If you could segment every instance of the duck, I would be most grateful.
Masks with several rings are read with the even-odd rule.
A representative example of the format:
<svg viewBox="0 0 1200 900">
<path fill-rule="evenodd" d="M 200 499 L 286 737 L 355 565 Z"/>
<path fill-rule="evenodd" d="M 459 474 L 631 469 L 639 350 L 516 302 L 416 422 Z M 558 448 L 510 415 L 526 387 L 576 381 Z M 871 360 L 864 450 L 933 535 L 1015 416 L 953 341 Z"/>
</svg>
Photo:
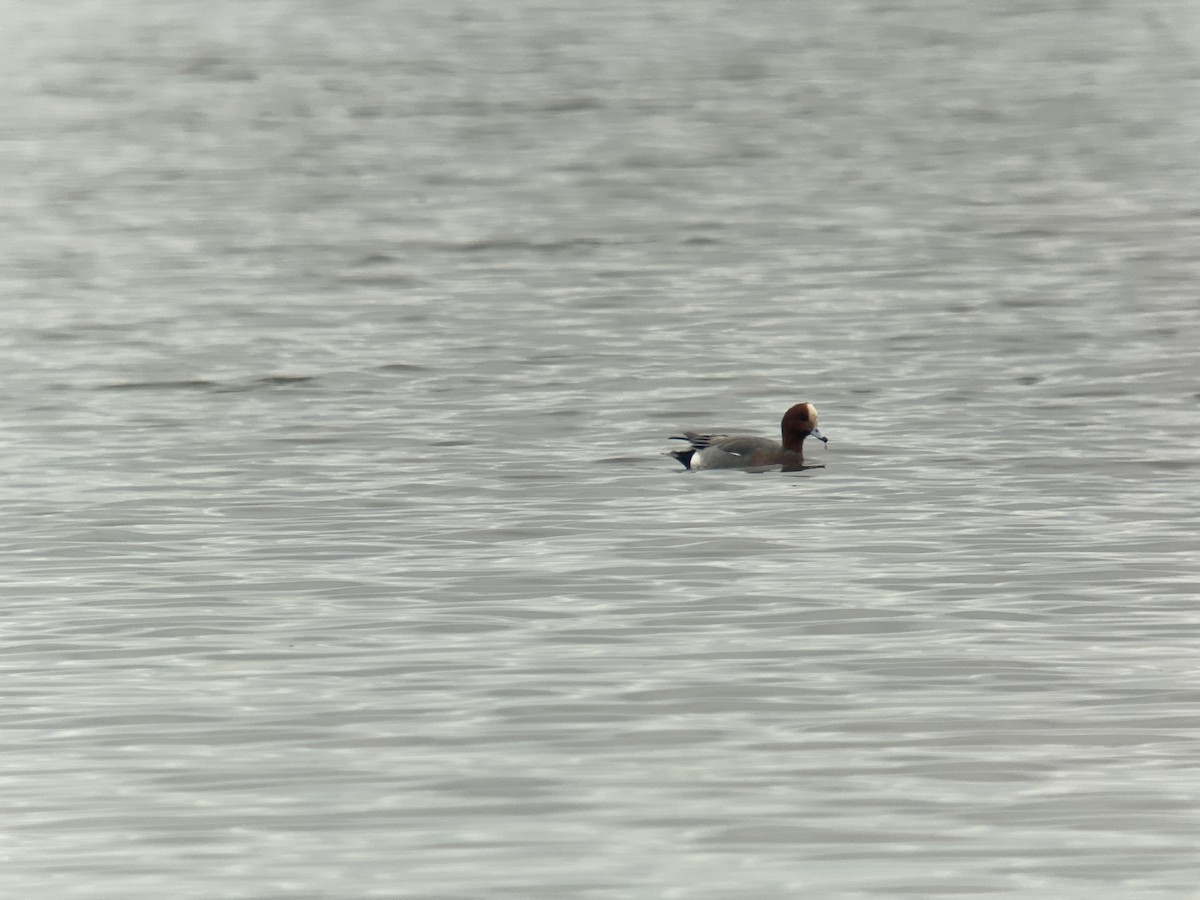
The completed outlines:
<svg viewBox="0 0 1200 900">
<path fill-rule="evenodd" d="M 718 468 L 741 468 L 781 466 L 785 472 L 814 467 L 804 465 L 803 444 L 806 438 L 812 437 L 826 444 L 828 440 L 818 429 L 818 414 L 814 404 L 803 402 L 792 406 L 783 415 L 780 426 L 782 443 L 756 436 L 704 434 L 688 431 L 672 436 L 670 440 L 684 440 L 689 442 L 689 449 L 674 451 L 668 453 L 687 469 L 694 471 Z"/>
</svg>

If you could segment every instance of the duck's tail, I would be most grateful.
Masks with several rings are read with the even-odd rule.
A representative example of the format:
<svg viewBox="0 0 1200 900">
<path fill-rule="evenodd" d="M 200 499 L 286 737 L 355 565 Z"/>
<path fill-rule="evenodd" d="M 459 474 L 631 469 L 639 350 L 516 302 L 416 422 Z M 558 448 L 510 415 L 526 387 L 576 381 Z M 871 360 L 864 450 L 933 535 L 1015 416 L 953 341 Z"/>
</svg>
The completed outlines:
<svg viewBox="0 0 1200 900">
<path fill-rule="evenodd" d="M 668 439 L 687 441 L 690 445 L 688 449 L 676 451 L 672 451 L 667 454 L 678 461 L 686 469 L 691 469 L 691 461 L 694 454 L 708 446 L 714 435 L 704 435 L 690 431 L 686 431 L 681 434 L 672 436 Z"/>
<path fill-rule="evenodd" d="M 690 470 L 692 457 L 696 451 L 695 447 L 684 450 L 672 451 L 665 454 L 675 459 L 686 469 Z"/>
</svg>

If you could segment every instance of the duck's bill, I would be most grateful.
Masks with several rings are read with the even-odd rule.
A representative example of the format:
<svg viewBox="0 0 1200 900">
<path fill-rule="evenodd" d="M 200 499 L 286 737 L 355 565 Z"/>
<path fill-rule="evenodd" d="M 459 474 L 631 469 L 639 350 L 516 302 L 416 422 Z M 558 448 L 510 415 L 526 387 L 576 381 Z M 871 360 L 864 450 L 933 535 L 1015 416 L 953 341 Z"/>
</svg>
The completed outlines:
<svg viewBox="0 0 1200 900">
<path fill-rule="evenodd" d="M 810 432 L 809 437 L 815 438 L 826 444 L 828 443 L 828 438 L 821 434 L 819 430 L 814 429 Z"/>
</svg>

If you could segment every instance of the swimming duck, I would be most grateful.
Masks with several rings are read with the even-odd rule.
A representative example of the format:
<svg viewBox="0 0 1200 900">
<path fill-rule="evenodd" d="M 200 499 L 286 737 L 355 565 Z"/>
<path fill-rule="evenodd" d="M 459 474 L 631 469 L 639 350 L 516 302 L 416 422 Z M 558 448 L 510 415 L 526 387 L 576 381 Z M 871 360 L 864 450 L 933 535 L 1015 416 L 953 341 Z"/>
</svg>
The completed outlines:
<svg viewBox="0 0 1200 900">
<path fill-rule="evenodd" d="M 817 430 L 818 416 L 816 408 L 811 403 L 799 403 L 788 409 L 781 421 L 781 443 L 761 437 L 700 434 L 688 430 L 670 439 L 687 440 L 691 446 L 687 450 L 674 451 L 669 454 L 685 467 L 694 471 L 715 468 L 738 468 L 782 466 L 784 470 L 804 469 L 803 448 L 804 440 L 811 436 L 827 444 L 828 439 Z"/>
</svg>

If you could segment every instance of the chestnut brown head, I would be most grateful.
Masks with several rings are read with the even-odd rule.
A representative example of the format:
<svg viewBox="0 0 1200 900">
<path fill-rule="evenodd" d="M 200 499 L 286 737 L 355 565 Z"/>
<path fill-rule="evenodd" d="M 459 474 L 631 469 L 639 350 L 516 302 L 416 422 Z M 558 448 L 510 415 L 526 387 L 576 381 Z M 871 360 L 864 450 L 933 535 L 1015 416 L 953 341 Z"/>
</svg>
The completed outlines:
<svg viewBox="0 0 1200 900">
<path fill-rule="evenodd" d="M 828 439 L 820 433 L 817 427 L 818 423 L 818 416 L 816 408 L 810 403 L 800 403 L 793 406 L 785 413 L 781 422 L 781 429 L 784 446 L 789 449 L 799 450 L 805 438 L 811 436 L 827 444 Z"/>
</svg>

